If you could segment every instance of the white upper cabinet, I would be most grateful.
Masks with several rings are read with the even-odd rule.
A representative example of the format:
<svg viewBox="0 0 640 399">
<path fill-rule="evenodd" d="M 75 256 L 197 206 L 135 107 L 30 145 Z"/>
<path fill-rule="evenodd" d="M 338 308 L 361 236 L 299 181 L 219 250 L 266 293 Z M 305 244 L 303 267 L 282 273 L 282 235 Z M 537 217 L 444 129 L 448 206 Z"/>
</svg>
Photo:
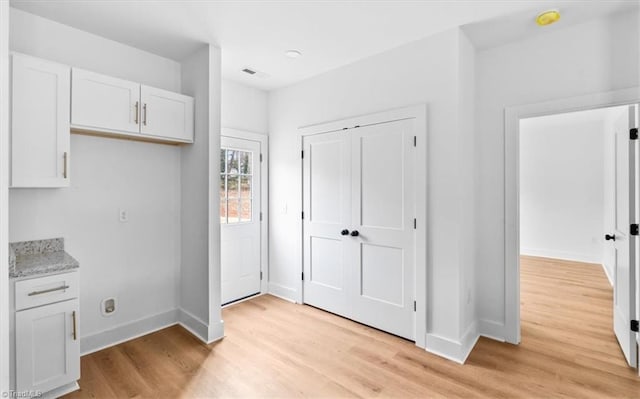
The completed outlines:
<svg viewBox="0 0 640 399">
<path fill-rule="evenodd" d="M 70 163 L 70 126 L 69 122 L 70 106 L 70 67 L 20 54 L 13 54 L 12 58 L 11 145 L 11 187 L 64 187 L 69 185 Z"/>
<path fill-rule="evenodd" d="M 176 93 L 143 85 L 141 88 L 141 102 L 142 106 L 141 117 L 141 133 L 154 136 L 164 137 L 186 142 L 193 142 L 194 132 L 194 98 Z"/>
<path fill-rule="evenodd" d="M 139 108 L 140 84 L 75 68 L 72 70 L 72 103 L 71 122 L 74 128 L 106 132 L 115 131 L 120 132 L 139 133 L 140 129 L 139 120 Z"/>
<path fill-rule="evenodd" d="M 75 131 L 137 138 L 156 141 L 193 143 L 194 133 L 194 99 L 181 94 L 146 86 L 136 83 L 75 68 L 72 73 L 72 95 L 71 126 Z"/>
</svg>

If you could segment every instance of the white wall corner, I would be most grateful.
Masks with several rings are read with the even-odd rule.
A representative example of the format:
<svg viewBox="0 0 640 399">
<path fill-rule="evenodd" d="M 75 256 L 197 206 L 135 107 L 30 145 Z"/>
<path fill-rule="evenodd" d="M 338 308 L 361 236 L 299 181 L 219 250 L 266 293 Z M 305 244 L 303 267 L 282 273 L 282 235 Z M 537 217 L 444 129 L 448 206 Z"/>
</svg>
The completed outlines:
<svg viewBox="0 0 640 399">
<path fill-rule="evenodd" d="M 177 323 L 179 311 L 178 309 L 173 309 L 168 311 L 127 323 L 118 325 L 111 328 L 85 337 L 81 337 L 80 346 L 81 355 L 86 355 L 151 333 L 168 327 Z"/>
<path fill-rule="evenodd" d="M 460 341 L 451 340 L 451 339 L 428 333 L 426 339 L 426 345 L 425 350 L 429 352 L 460 364 L 464 364 L 469 355 L 479 338 L 477 323 L 473 322 L 467 330 Z"/>
<path fill-rule="evenodd" d="M 268 293 L 272 295 L 287 301 L 294 303 L 298 303 L 297 299 L 297 292 L 295 289 L 278 284 L 277 283 L 269 282 L 268 287 Z"/>
<path fill-rule="evenodd" d="M 483 319 L 478 321 L 478 331 L 481 336 L 501 342 L 506 342 L 504 328 L 504 323 Z"/>
</svg>

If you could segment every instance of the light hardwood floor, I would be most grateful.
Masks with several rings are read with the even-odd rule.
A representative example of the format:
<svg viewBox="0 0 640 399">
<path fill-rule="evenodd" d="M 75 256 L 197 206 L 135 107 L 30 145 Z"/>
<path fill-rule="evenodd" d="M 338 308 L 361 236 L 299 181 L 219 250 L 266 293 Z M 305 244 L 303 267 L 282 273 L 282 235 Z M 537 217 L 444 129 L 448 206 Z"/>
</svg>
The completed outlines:
<svg viewBox="0 0 640 399">
<path fill-rule="evenodd" d="M 271 296 L 263 296 L 223 309 L 226 337 L 221 341 L 208 346 L 201 343 L 180 327 L 175 326 L 87 356 L 82 358 L 81 390 L 72 394 L 70 398 L 109 398 L 156 397 L 177 398 L 208 397 L 412 397 L 571 398 L 640 397 L 640 377 L 626 366 L 611 329 L 612 291 L 600 266 L 539 258 L 522 257 L 522 345 L 516 346 L 481 338 L 464 367 L 418 349 L 412 343 L 307 306 L 294 305 Z"/>
</svg>

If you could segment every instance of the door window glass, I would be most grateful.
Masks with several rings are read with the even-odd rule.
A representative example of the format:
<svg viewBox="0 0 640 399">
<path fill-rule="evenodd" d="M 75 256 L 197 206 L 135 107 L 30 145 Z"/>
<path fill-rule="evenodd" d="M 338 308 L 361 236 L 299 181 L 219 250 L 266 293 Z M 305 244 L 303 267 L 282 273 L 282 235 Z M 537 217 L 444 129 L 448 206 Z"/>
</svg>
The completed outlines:
<svg viewBox="0 0 640 399">
<path fill-rule="evenodd" d="M 253 178 L 252 172 L 253 168 L 252 161 L 253 161 L 252 152 L 224 148 L 221 149 L 220 180 L 220 218 L 221 224 L 245 223 L 252 221 L 252 210 L 253 192 L 252 188 Z"/>
</svg>

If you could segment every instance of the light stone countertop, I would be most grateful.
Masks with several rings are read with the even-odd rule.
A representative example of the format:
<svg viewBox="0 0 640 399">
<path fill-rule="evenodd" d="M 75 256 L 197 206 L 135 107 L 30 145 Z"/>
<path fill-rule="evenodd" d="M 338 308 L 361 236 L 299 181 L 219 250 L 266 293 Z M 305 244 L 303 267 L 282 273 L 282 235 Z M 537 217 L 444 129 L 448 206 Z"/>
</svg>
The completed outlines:
<svg viewBox="0 0 640 399">
<path fill-rule="evenodd" d="M 55 239 L 28 241 L 18 242 L 10 244 L 9 274 L 10 278 L 15 278 L 39 275 L 75 269 L 79 268 L 79 263 L 70 255 L 64 251 L 64 238 L 56 238 Z"/>
</svg>

